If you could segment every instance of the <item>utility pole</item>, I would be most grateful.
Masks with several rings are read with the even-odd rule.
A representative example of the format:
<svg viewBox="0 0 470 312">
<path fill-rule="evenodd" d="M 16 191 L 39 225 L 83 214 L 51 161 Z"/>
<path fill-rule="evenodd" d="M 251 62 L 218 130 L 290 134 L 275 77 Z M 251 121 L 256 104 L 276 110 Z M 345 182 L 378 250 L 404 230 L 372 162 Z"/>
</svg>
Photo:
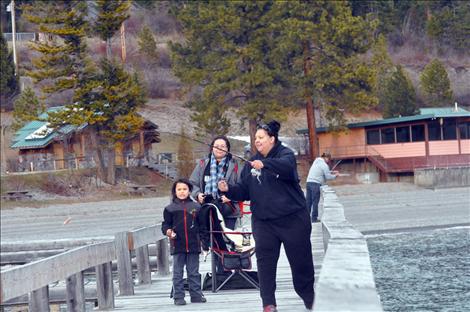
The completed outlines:
<svg viewBox="0 0 470 312">
<path fill-rule="evenodd" d="M 125 64 L 126 60 L 126 50 L 125 33 L 125 22 L 122 22 L 120 30 L 121 48 L 121 55 L 122 63 Z"/>
<path fill-rule="evenodd" d="M 12 31 L 12 43 L 13 57 L 15 68 L 15 76 L 18 76 L 18 64 L 17 60 L 16 43 L 16 37 L 15 8 L 15 2 L 16 1 L 12 0 L 10 4 L 7 8 L 7 12 L 9 8 L 11 13 Z"/>
</svg>

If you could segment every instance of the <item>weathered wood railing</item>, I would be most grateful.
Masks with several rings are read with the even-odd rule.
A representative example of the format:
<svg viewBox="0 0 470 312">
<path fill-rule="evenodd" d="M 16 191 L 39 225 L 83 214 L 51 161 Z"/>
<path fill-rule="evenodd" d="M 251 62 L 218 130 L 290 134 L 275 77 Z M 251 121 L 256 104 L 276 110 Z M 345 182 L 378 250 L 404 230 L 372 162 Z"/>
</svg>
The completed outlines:
<svg viewBox="0 0 470 312">
<path fill-rule="evenodd" d="M 112 261 L 117 260 L 119 283 L 119 295 L 134 295 L 134 281 L 132 271 L 131 255 L 134 249 L 137 263 L 137 276 L 139 284 L 150 284 L 150 267 L 148 245 L 156 243 L 158 275 L 167 275 L 169 271 L 169 263 L 168 240 L 161 234 L 160 224 L 135 230 L 117 233 L 113 241 L 102 242 L 75 248 L 60 254 L 10 269 L 2 271 L 0 276 L 1 288 L 0 304 L 25 294 L 29 294 L 29 311 L 49 311 L 49 284 L 62 280 L 66 280 L 66 301 L 68 311 L 85 311 L 84 271 L 94 267 L 96 274 L 97 300 L 99 309 L 114 309 L 114 287 L 112 277 Z"/>
</svg>

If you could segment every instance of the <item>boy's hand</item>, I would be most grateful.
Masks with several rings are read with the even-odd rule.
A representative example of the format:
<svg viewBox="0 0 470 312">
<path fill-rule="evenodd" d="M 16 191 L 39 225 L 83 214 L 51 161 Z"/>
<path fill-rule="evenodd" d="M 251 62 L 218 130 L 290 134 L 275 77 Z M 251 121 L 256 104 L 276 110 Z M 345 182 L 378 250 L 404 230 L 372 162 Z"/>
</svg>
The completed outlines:
<svg viewBox="0 0 470 312">
<path fill-rule="evenodd" d="M 204 196 L 205 197 L 203 193 L 200 193 L 197 195 L 197 199 L 200 204 L 202 204 L 204 200 Z"/>
<path fill-rule="evenodd" d="M 172 229 L 168 229 L 166 232 L 166 234 L 170 239 L 174 239 L 176 238 L 176 234 Z"/>
</svg>

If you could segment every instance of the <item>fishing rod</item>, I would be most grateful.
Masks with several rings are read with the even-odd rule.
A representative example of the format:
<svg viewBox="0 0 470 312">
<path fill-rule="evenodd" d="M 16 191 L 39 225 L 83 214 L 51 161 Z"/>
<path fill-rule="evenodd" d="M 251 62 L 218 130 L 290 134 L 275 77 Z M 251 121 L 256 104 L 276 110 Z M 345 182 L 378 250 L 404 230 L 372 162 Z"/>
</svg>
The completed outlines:
<svg viewBox="0 0 470 312">
<path fill-rule="evenodd" d="M 159 132 L 161 133 L 165 133 L 179 136 L 202 144 L 216 149 L 224 152 L 231 155 L 231 156 L 239 159 L 243 161 L 243 162 L 247 162 L 251 163 L 252 162 L 248 159 L 239 155 L 235 154 L 223 149 L 205 142 L 201 140 L 196 139 L 187 135 L 183 135 L 178 133 L 164 132 Z M 251 175 L 256 177 L 259 183 L 260 185 L 261 183 L 260 177 L 261 175 L 261 170 L 256 169 L 252 167 L 251 171 Z M 262 168 L 271 173 L 278 178 L 279 176 L 280 175 L 266 168 Z"/>
<path fill-rule="evenodd" d="M 211 144 L 198 139 L 196 139 L 187 135 L 183 135 L 178 133 L 167 132 L 163 132 L 159 131 L 160 133 L 164 133 L 178 136 L 191 140 L 192 140 L 199 143 L 224 152 L 231 155 L 231 156 L 241 160 L 245 162 L 250 162 L 250 160 L 246 158 L 239 155 L 233 153 L 229 151 L 219 147 L 212 145 Z"/>
<path fill-rule="evenodd" d="M 342 159 L 340 159 L 340 161 L 339 159 L 337 163 L 336 161 L 336 164 L 332 167 L 330 171 L 332 171 L 341 163 Z"/>
</svg>

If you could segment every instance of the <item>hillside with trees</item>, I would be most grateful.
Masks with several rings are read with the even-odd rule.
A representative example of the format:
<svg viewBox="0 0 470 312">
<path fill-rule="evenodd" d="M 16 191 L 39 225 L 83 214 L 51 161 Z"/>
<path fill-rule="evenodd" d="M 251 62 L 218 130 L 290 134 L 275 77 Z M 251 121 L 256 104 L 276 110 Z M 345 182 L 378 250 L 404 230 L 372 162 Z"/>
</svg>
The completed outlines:
<svg viewBox="0 0 470 312">
<path fill-rule="evenodd" d="M 37 39 L 31 42 L 17 41 L 19 73 L 15 75 L 10 43 L 2 38 L 1 45 L 2 82 L 1 87 L 1 110 L 12 110 L 16 100 L 15 125 L 30 118 L 24 105 L 25 93 L 33 98 L 35 107 L 65 105 L 76 114 L 52 114 L 51 124 L 65 122 L 75 124 L 87 122 L 95 127 L 97 136 L 95 144 L 103 147 L 102 154 L 112 158 L 112 146 L 127 133 L 132 133 L 142 122 L 137 111 L 157 123 L 163 131 L 179 133 L 181 124 L 191 124 L 187 133 L 210 137 L 217 133 L 248 134 L 257 122 L 273 118 L 289 122 L 289 134 L 299 127 L 329 126 L 339 128 L 355 114 L 374 111 L 386 117 L 413 114 L 420 107 L 453 105 L 455 101 L 464 106 L 470 105 L 470 2 L 453 0 L 419 1 L 386 0 L 310 1 L 144 1 L 47 1 L 17 0 L 16 5 L 16 32 L 34 32 Z M 6 10 L 9 1 L 1 0 L 1 26 L 2 33 L 11 32 L 11 16 Z M 19 93 L 18 80 L 23 88 L 23 94 Z M 105 174 L 112 181 L 112 170 Z"/>
</svg>

